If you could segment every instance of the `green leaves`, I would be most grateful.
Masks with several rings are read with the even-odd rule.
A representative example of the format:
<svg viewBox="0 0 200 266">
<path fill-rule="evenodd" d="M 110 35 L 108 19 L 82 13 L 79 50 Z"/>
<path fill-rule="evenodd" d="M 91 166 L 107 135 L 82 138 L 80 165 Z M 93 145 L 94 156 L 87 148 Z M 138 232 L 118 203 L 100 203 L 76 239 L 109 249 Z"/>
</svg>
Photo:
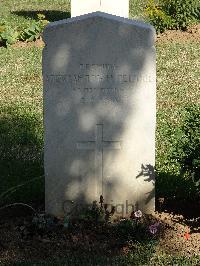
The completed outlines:
<svg viewBox="0 0 200 266">
<path fill-rule="evenodd" d="M 173 22 L 174 24 L 173 18 L 165 13 L 164 10 L 162 10 L 161 6 L 158 5 L 155 1 L 156 0 L 149 0 L 146 6 L 145 10 L 145 14 L 149 21 L 155 28 L 158 33 L 161 33 L 168 29 L 172 28 Z"/>
<path fill-rule="evenodd" d="M 33 21 L 31 25 L 20 32 L 19 32 L 15 29 L 11 28 L 10 26 L 6 26 L 5 23 L 0 24 L 0 41 L 6 46 L 11 45 L 17 42 L 17 40 L 25 41 L 29 42 L 37 40 L 41 35 L 42 32 L 44 28 L 49 22 L 50 21 L 46 20 L 44 15 L 42 14 L 38 14 L 38 21 Z"/>
<path fill-rule="evenodd" d="M 31 42 L 29 41 L 34 41 L 36 40 L 40 37 L 42 32 L 44 28 L 49 22 L 50 21 L 46 20 L 44 15 L 42 14 L 37 14 L 39 21 L 35 21 L 27 28 L 21 33 L 20 38 L 21 40 Z"/>
<path fill-rule="evenodd" d="M 38 23 L 33 23 L 32 25 L 24 30 L 20 36 L 20 38 L 21 40 L 31 42 L 29 41 L 34 41 L 39 38 L 42 30 Z"/>
<path fill-rule="evenodd" d="M 3 44 L 7 46 L 10 45 L 14 44 L 17 40 L 19 36 L 19 34 L 16 30 L 9 27 L 4 26 L 0 26 L 0 39 L 3 43 Z"/>
<path fill-rule="evenodd" d="M 157 32 L 162 32 L 166 30 L 167 29 L 177 29 L 186 30 L 189 25 L 190 25 L 191 21 L 198 20 L 199 16 L 200 5 L 198 1 L 199 0 L 159 0 L 158 4 L 156 0 L 148 0 L 145 10 L 145 12 L 146 16 L 151 24 L 156 28 Z"/>
</svg>

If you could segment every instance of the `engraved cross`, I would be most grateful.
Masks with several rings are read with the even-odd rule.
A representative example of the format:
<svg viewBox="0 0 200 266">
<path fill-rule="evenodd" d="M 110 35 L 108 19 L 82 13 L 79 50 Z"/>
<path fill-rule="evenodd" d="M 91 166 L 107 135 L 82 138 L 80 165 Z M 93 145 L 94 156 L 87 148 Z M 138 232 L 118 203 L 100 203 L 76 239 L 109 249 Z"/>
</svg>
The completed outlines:
<svg viewBox="0 0 200 266">
<path fill-rule="evenodd" d="M 103 137 L 104 134 L 103 129 L 103 124 L 97 124 L 96 126 L 95 139 L 94 141 L 83 141 L 77 142 L 77 149 L 82 150 L 94 150 L 95 152 L 95 176 L 97 179 L 99 184 L 97 189 L 98 191 L 98 196 L 102 195 L 103 193 L 103 151 L 106 150 L 120 150 L 121 148 L 121 142 L 119 141 L 105 141 Z"/>
</svg>

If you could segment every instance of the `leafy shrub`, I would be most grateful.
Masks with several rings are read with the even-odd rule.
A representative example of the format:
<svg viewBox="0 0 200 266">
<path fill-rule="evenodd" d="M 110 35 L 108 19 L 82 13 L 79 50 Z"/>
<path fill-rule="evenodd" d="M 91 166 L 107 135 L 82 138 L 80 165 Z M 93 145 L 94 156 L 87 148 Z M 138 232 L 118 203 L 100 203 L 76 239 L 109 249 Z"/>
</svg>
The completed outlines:
<svg viewBox="0 0 200 266">
<path fill-rule="evenodd" d="M 48 22 L 43 14 L 38 14 L 38 21 L 34 21 L 31 25 L 22 32 L 20 36 L 20 40 L 24 41 L 28 41 L 28 42 L 37 40 L 41 35 L 42 32 L 44 28 L 48 23 Z"/>
<path fill-rule="evenodd" d="M 162 32 L 166 30 L 167 29 L 177 29 L 186 30 L 192 21 L 199 18 L 199 1 L 197 0 L 157 0 L 159 1 L 153 0 L 148 0 L 148 1 L 145 8 L 145 14 L 151 24 L 156 28 L 157 32 Z"/>
<path fill-rule="evenodd" d="M 167 14 L 173 18 L 174 22 L 174 28 L 179 29 L 186 30 L 191 21 L 198 17 L 199 7 L 199 1 L 197 0 L 162 0 L 163 4 L 163 9 L 165 12 Z"/>
<path fill-rule="evenodd" d="M 0 41 L 3 45 L 7 46 L 16 43 L 17 40 L 26 41 L 34 41 L 40 37 L 42 32 L 44 28 L 49 22 L 50 21 L 46 20 L 44 15 L 42 14 L 38 14 L 38 20 L 33 22 L 30 26 L 25 29 L 20 33 L 15 29 L 11 28 L 10 26 L 6 26 L 5 23 L 0 24 Z"/>
<path fill-rule="evenodd" d="M 16 30 L 11 28 L 4 25 L 0 25 L 0 40 L 2 43 L 2 44 L 6 46 L 14 44 L 17 40 L 19 36 L 19 34 Z"/>
<path fill-rule="evenodd" d="M 145 11 L 145 15 L 148 19 L 149 21 L 155 28 L 158 33 L 162 33 L 163 32 L 167 29 L 172 29 L 174 24 L 174 21 L 171 16 L 169 16 L 162 10 L 161 6 L 156 3 L 155 0 L 149 0 L 146 6 Z"/>
<path fill-rule="evenodd" d="M 29 27 L 24 30 L 20 36 L 20 40 L 26 41 L 30 42 L 28 41 L 33 41 L 39 38 L 41 33 L 41 30 L 39 26 L 38 27 L 38 23 L 32 23 Z"/>
</svg>

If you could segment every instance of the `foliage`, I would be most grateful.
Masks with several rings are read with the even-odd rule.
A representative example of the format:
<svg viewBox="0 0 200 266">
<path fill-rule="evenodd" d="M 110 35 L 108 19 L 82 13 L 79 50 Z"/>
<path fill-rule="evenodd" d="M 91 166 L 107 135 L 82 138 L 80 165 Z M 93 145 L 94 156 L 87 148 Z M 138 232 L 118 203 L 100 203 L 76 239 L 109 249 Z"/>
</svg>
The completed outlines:
<svg viewBox="0 0 200 266">
<path fill-rule="evenodd" d="M 115 208 L 113 205 L 109 211 L 108 209 L 108 205 L 103 203 L 105 201 L 101 195 L 100 200 L 100 204 L 99 206 L 95 200 L 91 206 L 80 205 L 81 208 L 76 208 L 74 212 L 73 208 L 70 212 L 68 212 L 64 219 L 64 227 L 72 229 L 82 226 L 91 228 L 91 224 L 95 227 L 100 225 L 105 226 L 110 229 L 108 230 L 125 242 L 130 240 L 135 241 L 140 241 L 140 242 L 153 240 L 157 239 L 160 234 L 162 230 L 161 224 L 155 221 L 153 222 L 153 218 L 149 216 L 144 214 L 139 210 L 134 211 L 131 213 L 129 219 L 128 217 L 120 219 L 115 216 Z M 114 218 L 111 220 L 112 216 Z"/>
<path fill-rule="evenodd" d="M 181 168 L 181 172 L 185 177 L 190 177 L 200 192 L 200 106 L 196 105 L 186 108 L 186 112 L 184 121 L 181 127 L 177 129 L 175 147 L 171 157 L 175 158 L 180 164 Z"/>
<path fill-rule="evenodd" d="M 44 18 L 46 17 L 42 14 L 37 14 L 37 20 L 33 20 L 31 24 L 20 32 L 10 26 L 10 24 L 8 27 L 4 21 L 1 25 L 0 23 L 0 40 L 4 46 L 12 45 L 12 44 L 16 43 L 17 40 L 28 41 L 34 41 L 40 37 L 42 32 L 44 28 L 48 23 L 49 21 Z"/>
<path fill-rule="evenodd" d="M 154 234 L 151 234 L 148 227 L 148 223 L 143 219 L 124 219 L 120 221 L 115 225 L 116 232 L 114 233 L 119 236 L 122 240 L 123 239 L 138 241 L 142 242 L 144 241 L 151 240 L 154 236 Z M 156 237 L 159 235 L 155 234 Z"/>
<path fill-rule="evenodd" d="M 6 46 L 14 44 L 17 40 L 19 36 L 19 32 L 12 28 L 5 25 L 6 24 L 1 24 L 3 25 L 0 25 L 0 40 L 2 43 L 2 44 Z"/>
<path fill-rule="evenodd" d="M 73 220 L 73 219 L 85 222 L 94 223 L 107 223 L 111 221 L 111 217 L 113 216 L 115 212 L 115 208 L 111 206 L 111 210 L 108 209 L 108 205 L 107 204 L 103 204 L 104 199 L 103 198 L 101 195 L 99 205 L 96 200 L 90 205 L 89 206 L 84 204 L 76 205 L 73 208 L 72 206 L 72 210 L 68 213 L 67 214 L 65 218 L 67 225 L 69 220 Z"/>
<path fill-rule="evenodd" d="M 34 41 L 40 37 L 42 32 L 44 28 L 48 23 L 48 20 L 46 20 L 44 15 L 42 14 L 38 14 L 37 17 L 38 17 L 38 21 L 33 21 L 31 25 L 24 30 L 23 31 L 20 36 L 20 39 L 24 41 Z"/>
<path fill-rule="evenodd" d="M 193 19 L 198 18 L 199 14 L 198 14 L 200 6 L 199 4 L 199 0 L 162 0 L 163 4 L 163 9 L 165 12 L 167 14 L 173 18 L 174 22 L 173 26 L 174 26 L 175 29 L 179 29 L 186 30 L 188 26 Z"/>
<path fill-rule="evenodd" d="M 146 6 L 145 11 L 145 15 L 148 19 L 149 21 L 155 28 L 158 33 L 162 33 L 163 32 L 167 29 L 172 29 L 174 24 L 174 20 L 162 10 L 161 6 L 156 3 L 155 0 L 149 0 Z"/>
<path fill-rule="evenodd" d="M 151 24 L 156 28 L 157 32 L 162 32 L 166 30 L 167 29 L 177 29 L 186 30 L 189 25 L 190 25 L 192 21 L 199 18 L 199 8 L 200 8 L 198 0 L 161 0 L 155 1 L 157 0 L 148 0 L 148 1 L 145 8 L 145 14 Z"/>
<path fill-rule="evenodd" d="M 18 225 L 17 228 L 20 234 L 22 239 L 25 240 L 32 239 L 35 235 L 42 237 L 45 235 L 52 233 L 52 232 L 57 230 L 60 226 L 59 221 L 56 217 L 42 213 L 34 213 L 34 214 L 30 220 L 30 218 L 26 220 L 25 220 Z"/>
</svg>

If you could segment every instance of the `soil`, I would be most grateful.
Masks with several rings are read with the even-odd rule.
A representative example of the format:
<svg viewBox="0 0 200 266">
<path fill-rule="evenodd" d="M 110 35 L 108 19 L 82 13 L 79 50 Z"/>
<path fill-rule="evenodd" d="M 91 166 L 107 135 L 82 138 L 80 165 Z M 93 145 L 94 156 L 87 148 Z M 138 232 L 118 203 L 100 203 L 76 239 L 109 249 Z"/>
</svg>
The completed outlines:
<svg viewBox="0 0 200 266">
<path fill-rule="evenodd" d="M 125 254 L 132 250 L 124 235 L 118 235 L 110 226 L 106 226 L 101 224 L 81 223 L 76 226 L 71 230 L 64 228 L 62 220 L 57 220 L 56 225 L 53 230 L 35 232 L 32 228 L 32 221 L 31 210 L 15 207 L 0 212 L 0 262 L 35 261 L 44 261 L 53 258 L 61 258 L 65 257 L 69 254 L 73 254 L 77 252 L 86 255 L 90 253 L 95 254 L 110 256 Z M 200 217 L 198 212 L 199 208 L 198 202 L 196 205 L 196 210 L 192 213 L 181 215 L 179 210 L 173 210 L 176 212 L 169 212 L 170 206 L 173 202 L 166 204 L 162 201 L 160 210 L 154 213 L 149 219 L 160 223 L 160 231 L 157 236 L 158 244 L 156 247 L 156 254 L 181 255 L 189 256 L 194 255 L 200 255 Z M 181 209 L 186 210 L 185 206 L 180 204 Z M 191 203 L 194 207 L 195 203 Z"/>
<path fill-rule="evenodd" d="M 166 43 L 175 42 L 179 43 L 190 42 L 200 42 L 200 24 L 199 24 L 189 27 L 187 31 L 173 30 L 168 30 L 161 34 L 157 35 L 157 43 Z"/>
<path fill-rule="evenodd" d="M 45 45 L 42 39 L 42 38 L 38 39 L 36 41 L 30 42 L 17 41 L 16 43 L 11 46 L 14 48 L 23 48 L 38 47 L 44 47 Z"/>
</svg>

